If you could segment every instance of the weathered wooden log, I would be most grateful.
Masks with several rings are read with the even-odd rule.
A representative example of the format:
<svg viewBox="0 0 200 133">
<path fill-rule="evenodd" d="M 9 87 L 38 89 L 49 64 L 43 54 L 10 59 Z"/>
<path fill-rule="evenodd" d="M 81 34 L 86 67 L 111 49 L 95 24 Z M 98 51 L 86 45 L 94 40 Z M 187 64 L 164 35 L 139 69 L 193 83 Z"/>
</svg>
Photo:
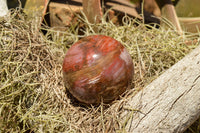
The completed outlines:
<svg viewBox="0 0 200 133">
<path fill-rule="evenodd" d="M 200 46 L 199 46 L 188 55 L 177 63 L 155 80 L 150 84 L 140 91 L 133 97 L 123 106 L 128 109 L 120 115 L 122 118 L 127 119 L 128 115 L 130 117 L 127 125 L 126 126 L 128 132 L 143 133 L 150 133 L 148 132 L 157 133 L 165 133 L 182 132 L 188 128 L 193 122 L 199 118 L 200 114 Z"/>
</svg>

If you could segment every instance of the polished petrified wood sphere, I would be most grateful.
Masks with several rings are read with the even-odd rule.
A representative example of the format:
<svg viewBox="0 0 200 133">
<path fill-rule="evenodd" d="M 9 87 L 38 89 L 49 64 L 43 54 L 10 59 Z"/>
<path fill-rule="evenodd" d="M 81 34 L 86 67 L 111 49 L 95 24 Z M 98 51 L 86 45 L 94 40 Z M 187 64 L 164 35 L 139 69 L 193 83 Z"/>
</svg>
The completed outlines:
<svg viewBox="0 0 200 133">
<path fill-rule="evenodd" d="M 115 99 L 119 97 L 119 95 L 123 93 L 131 84 L 133 76 L 133 71 L 134 71 L 132 59 L 128 52 L 122 44 L 116 40 L 110 37 L 102 35 L 93 35 L 84 38 L 73 44 L 66 54 L 63 64 L 63 74 L 65 86 L 74 97 L 80 101 L 85 103 L 92 104 L 100 103 L 102 99 L 104 103 L 108 103 Z"/>
</svg>

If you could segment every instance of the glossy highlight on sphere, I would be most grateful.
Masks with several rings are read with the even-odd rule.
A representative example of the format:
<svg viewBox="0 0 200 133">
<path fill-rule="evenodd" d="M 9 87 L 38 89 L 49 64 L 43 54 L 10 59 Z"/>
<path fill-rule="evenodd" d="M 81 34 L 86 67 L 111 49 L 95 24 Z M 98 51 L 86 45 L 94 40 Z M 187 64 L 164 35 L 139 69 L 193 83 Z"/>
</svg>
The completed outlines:
<svg viewBox="0 0 200 133">
<path fill-rule="evenodd" d="M 63 63 L 63 75 L 65 86 L 74 97 L 81 102 L 91 104 L 96 104 L 100 103 L 102 98 L 104 103 L 108 103 L 119 97 L 119 95 L 123 93 L 126 89 L 130 87 L 132 81 L 134 69 L 132 59 L 128 52 L 122 44 L 116 40 L 110 37 L 102 35 L 93 35 L 84 38 L 73 44 L 66 54 Z"/>
</svg>

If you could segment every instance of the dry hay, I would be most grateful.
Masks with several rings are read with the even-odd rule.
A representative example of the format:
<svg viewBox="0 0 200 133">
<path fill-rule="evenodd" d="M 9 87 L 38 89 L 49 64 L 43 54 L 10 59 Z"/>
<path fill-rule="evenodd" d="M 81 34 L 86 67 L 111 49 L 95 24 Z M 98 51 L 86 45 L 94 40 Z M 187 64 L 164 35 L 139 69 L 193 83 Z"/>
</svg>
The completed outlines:
<svg viewBox="0 0 200 133">
<path fill-rule="evenodd" d="M 58 31 L 48 28 L 42 28 L 48 30 L 45 35 L 39 32 L 40 27 L 35 23 L 37 18 L 27 21 L 24 15 L 16 11 L 7 18 L 2 18 L 0 21 L 0 95 L 0 132 L 26 132 L 24 131 L 42 132 L 125 132 L 126 124 L 129 120 L 130 116 L 126 118 L 120 118 L 120 114 L 128 108 L 122 105 L 139 90 L 149 83 L 183 57 L 196 46 L 199 41 L 197 36 L 190 34 L 183 36 L 178 36 L 173 30 L 161 28 L 157 29 L 152 26 L 150 30 L 142 23 L 137 27 L 132 25 L 137 21 L 128 17 L 124 17 L 122 26 L 117 26 L 110 22 L 103 21 L 101 24 L 95 25 L 88 23 L 86 19 L 80 18 L 77 24 L 67 27 L 65 32 Z M 69 96 L 66 95 L 66 91 L 63 85 L 62 74 L 62 62 L 67 49 L 80 38 L 94 34 L 101 34 L 110 36 L 118 40 L 127 48 L 133 59 L 135 67 L 135 72 L 134 89 L 129 90 L 118 100 L 109 105 L 102 104 L 98 106 L 86 106 L 80 105 Z M 83 23 L 85 24 L 85 27 L 80 28 L 78 23 Z M 192 39 L 196 39 L 196 43 L 193 43 Z M 81 31 L 82 35 L 77 34 Z M 138 110 L 131 109 L 133 112 Z M 190 42 L 189 46 L 186 42 Z"/>
</svg>

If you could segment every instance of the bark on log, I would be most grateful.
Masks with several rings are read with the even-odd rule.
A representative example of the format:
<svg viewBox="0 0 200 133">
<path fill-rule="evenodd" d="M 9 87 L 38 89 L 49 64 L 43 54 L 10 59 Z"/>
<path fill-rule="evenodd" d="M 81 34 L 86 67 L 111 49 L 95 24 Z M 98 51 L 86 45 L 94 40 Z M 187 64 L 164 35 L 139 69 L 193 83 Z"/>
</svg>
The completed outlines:
<svg viewBox="0 0 200 133">
<path fill-rule="evenodd" d="M 128 106 L 128 109 L 120 116 L 126 119 L 129 116 L 133 116 L 129 120 L 126 128 L 128 132 L 132 132 L 139 133 L 137 132 L 146 133 L 150 133 L 148 132 L 157 133 L 163 133 L 182 132 L 188 128 L 193 122 L 199 118 L 200 114 L 200 46 L 199 46 L 184 58 L 173 66 L 159 77 L 129 100 L 125 106 Z M 138 110 L 140 111 L 133 111 Z"/>
</svg>

